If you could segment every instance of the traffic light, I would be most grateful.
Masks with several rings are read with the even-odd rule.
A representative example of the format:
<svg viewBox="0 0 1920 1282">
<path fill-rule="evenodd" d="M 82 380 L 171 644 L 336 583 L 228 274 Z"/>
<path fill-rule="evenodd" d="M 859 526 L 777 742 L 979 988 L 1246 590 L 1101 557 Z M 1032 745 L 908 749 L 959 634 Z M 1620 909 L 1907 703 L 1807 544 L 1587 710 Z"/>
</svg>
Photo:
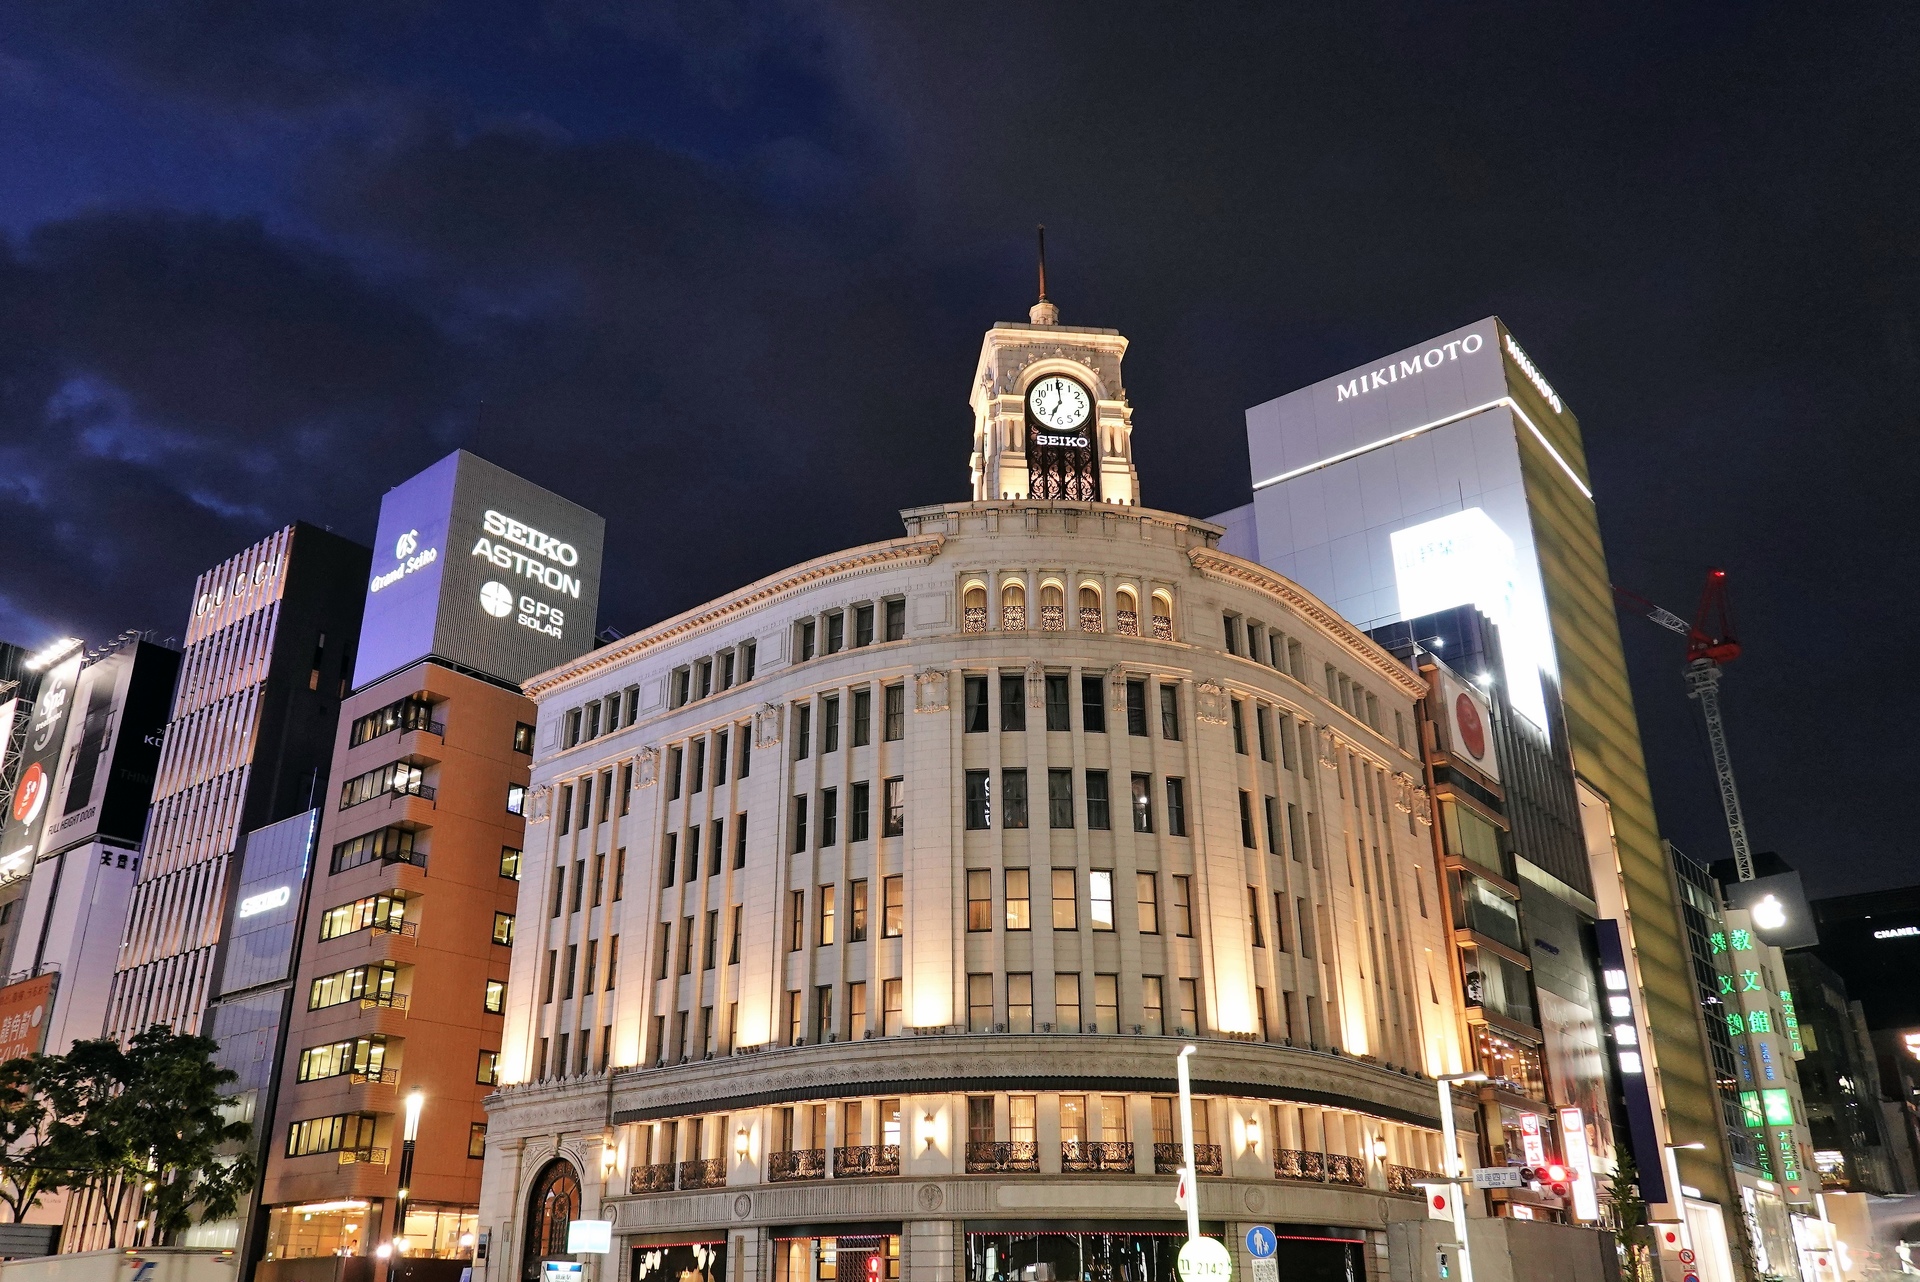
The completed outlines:
<svg viewBox="0 0 1920 1282">
<path fill-rule="evenodd" d="M 867 1282 L 882 1282 L 883 1274 L 883 1264 L 881 1258 L 877 1253 L 869 1256 L 867 1264 Z"/>
<path fill-rule="evenodd" d="M 1556 1196 L 1563 1198 L 1570 1197 L 1573 1174 L 1572 1170 L 1566 1166 L 1558 1163 L 1548 1164 L 1544 1171 L 1544 1179 L 1549 1191 Z"/>
</svg>

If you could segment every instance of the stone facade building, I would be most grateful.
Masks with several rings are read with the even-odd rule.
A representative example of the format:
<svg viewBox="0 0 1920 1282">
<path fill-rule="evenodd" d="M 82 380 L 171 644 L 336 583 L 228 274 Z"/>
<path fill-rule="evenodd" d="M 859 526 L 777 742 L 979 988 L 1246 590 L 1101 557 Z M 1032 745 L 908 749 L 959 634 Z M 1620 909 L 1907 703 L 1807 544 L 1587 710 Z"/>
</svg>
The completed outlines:
<svg viewBox="0 0 1920 1282">
<path fill-rule="evenodd" d="M 532 680 L 539 729 L 498 1093 L 490 1099 L 476 1282 L 568 1276 L 577 1260 L 600 1282 L 652 1279 L 1003 1278 L 1048 1263 L 1056 1276 L 1168 1279 L 1185 1227 L 1173 1202 L 1179 1145 L 1175 1056 L 1192 1042 L 1201 1220 L 1237 1252 L 1250 1224 L 1277 1227 L 1283 1276 L 1385 1276 L 1389 1223 L 1427 1222 L 1414 1182 L 1443 1167 L 1434 1077 L 1465 1065 L 1412 718 L 1421 678 L 1292 582 L 1218 549 L 1219 526 L 1139 506 L 1118 333 L 1058 326 L 1044 303 L 1032 322 L 989 330 L 974 381 L 973 501 L 906 510 L 904 536 L 796 565 Z M 569 1223 L 610 1220 L 611 1254 L 579 1253 Z M 1471 1152 L 1473 1112 L 1464 1099 L 1456 1114 Z"/>
</svg>

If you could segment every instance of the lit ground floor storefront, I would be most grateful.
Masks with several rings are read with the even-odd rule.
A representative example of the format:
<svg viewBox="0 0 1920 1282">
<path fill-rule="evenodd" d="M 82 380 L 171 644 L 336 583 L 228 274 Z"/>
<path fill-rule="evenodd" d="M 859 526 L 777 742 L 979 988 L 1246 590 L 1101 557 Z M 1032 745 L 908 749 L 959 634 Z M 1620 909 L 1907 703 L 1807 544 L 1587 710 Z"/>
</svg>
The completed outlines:
<svg viewBox="0 0 1920 1282">
<path fill-rule="evenodd" d="M 475 1254 L 478 1237 L 477 1207 L 425 1202 L 408 1202 L 403 1230 L 389 1241 L 386 1237 L 392 1206 L 381 1198 L 342 1198 L 268 1207 L 266 1249 L 255 1271 L 256 1282 L 358 1282 L 382 1271 L 394 1282 L 456 1282 Z"/>
</svg>

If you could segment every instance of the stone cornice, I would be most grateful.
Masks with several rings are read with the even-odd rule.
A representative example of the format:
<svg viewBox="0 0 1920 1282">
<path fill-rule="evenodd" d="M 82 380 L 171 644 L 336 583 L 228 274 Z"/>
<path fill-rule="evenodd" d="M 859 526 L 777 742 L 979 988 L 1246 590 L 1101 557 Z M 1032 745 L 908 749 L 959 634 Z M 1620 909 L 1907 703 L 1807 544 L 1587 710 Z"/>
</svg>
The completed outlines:
<svg viewBox="0 0 1920 1282">
<path fill-rule="evenodd" d="M 863 572 L 898 562 L 930 563 L 940 552 L 946 536 L 937 534 L 886 541 L 842 552 L 786 569 L 752 584 L 725 599 L 705 603 L 646 630 L 596 650 L 576 660 L 532 677 L 523 688 L 529 698 L 537 698 L 569 683 L 631 660 L 644 652 L 700 629 L 758 608 L 788 592 L 844 574 Z"/>
<path fill-rule="evenodd" d="M 1418 699 L 1429 693 L 1425 680 L 1316 597 L 1293 582 L 1253 562 L 1211 548 L 1192 547 L 1187 554 L 1191 563 L 1204 577 L 1260 590 L 1315 622 L 1366 660 L 1377 674 L 1387 679 L 1408 697 Z"/>
</svg>

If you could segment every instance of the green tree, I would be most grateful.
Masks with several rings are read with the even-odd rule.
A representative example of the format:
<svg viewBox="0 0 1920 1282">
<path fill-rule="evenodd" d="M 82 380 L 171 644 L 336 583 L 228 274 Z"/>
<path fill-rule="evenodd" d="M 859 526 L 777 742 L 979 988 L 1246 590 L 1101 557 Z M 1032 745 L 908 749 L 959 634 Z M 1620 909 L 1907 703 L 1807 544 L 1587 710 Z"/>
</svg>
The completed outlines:
<svg viewBox="0 0 1920 1282">
<path fill-rule="evenodd" d="M 1618 1161 L 1607 1188 L 1607 1199 L 1611 1207 L 1613 1228 L 1622 1256 L 1627 1276 L 1636 1279 L 1649 1278 L 1652 1261 L 1652 1244 L 1647 1205 L 1640 1195 L 1637 1170 L 1630 1154 L 1624 1145 L 1617 1147 Z"/>
<path fill-rule="evenodd" d="M 18 1224 L 42 1196 L 72 1186 L 83 1179 L 88 1155 L 85 1146 L 76 1145 L 73 1124 L 78 1105 L 65 1059 L 37 1054 L 0 1062 L 0 1202 L 5 1204 Z"/>
</svg>

